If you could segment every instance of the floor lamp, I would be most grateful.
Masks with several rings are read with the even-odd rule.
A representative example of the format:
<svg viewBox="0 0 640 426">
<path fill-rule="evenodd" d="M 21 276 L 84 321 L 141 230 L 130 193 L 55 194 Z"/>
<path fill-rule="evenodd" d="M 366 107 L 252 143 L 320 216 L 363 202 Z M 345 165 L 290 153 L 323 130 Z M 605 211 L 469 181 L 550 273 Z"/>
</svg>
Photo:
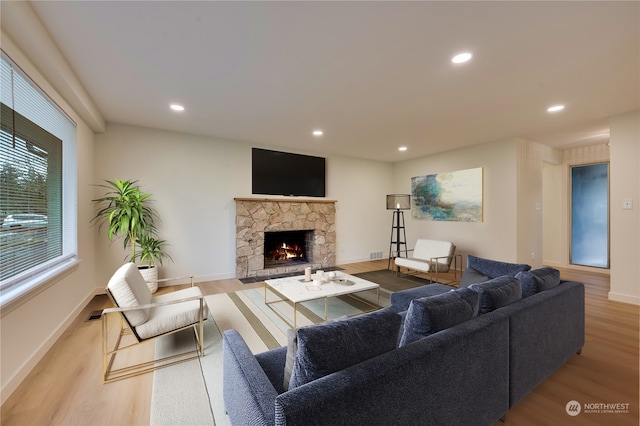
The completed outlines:
<svg viewBox="0 0 640 426">
<path fill-rule="evenodd" d="M 386 196 L 386 209 L 395 211 L 393 213 L 388 264 L 388 269 L 390 269 L 392 258 L 401 257 L 402 252 L 404 252 L 404 257 L 408 257 L 407 253 L 406 238 L 406 234 L 404 222 L 404 214 L 403 210 L 408 210 L 411 208 L 410 195 L 404 194 L 391 194 Z"/>
</svg>

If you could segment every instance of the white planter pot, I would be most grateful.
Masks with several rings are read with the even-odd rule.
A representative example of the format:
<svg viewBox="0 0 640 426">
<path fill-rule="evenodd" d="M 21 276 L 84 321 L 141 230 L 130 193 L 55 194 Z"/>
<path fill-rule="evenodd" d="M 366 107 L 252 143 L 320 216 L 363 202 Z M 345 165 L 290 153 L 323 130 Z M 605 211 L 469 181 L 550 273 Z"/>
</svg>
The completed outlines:
<svg viewBox="0 0 640 426">
<path fill-rule="evenodd" d="M 139 271 L 145 280 L 151 292 L 154 293 L 157 291 L 158 287 L 157 278 L 158 280 L 158 266 L 154 265 L 150 267 L 146 266 L 138 266 Z"/>
</svg>

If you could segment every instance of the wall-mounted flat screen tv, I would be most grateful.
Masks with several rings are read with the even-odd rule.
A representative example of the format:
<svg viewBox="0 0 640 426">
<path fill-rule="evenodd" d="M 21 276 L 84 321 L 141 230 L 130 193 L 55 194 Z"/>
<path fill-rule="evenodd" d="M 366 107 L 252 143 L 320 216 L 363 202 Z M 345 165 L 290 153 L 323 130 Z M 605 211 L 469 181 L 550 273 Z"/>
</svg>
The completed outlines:
<svg viewBox="0 0 640 426">
<path fill-rule="evenodd" d="M 256 194 L 321 197 L 325 197 L 325 158 L 256 148 L 252 148 L 252 193 Z"/>
</svg>

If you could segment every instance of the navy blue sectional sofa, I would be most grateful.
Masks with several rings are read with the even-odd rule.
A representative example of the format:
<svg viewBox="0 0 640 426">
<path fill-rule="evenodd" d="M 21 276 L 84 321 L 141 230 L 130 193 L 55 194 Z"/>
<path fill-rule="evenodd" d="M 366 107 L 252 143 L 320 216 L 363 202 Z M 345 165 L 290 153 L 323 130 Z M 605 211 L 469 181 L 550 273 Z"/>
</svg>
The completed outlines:
<svg viewBox="0 0 640 426">
<path fill-rule="evenodd" d="M 584 287 L 581 282 L 559 282 L 559 275 L 546 268 L 533 272 L 524 266 L 519 270 L 494 277 L 499 271 L 471 269 L 461 289 L 435 284 L 392 294 L 392 307 L 356 317 L 307 327 L 290 332 L 289 346 L 253 355 L 240 335 L 233 329 L 223 334 L 223 391 L 225 406 L 233 425 L 490 425 L 506 415 L 509 409 L 582 348 L 584 341 Z M 470 259 L 470 265 L 483 266 Z"/>
</svg>

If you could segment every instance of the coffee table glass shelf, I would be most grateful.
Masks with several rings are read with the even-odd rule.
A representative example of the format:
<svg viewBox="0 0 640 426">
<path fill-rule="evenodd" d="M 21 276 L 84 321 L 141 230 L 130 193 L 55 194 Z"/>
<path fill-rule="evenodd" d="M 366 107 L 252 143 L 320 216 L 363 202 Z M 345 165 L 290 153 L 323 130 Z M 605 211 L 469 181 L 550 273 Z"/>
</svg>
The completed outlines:
<svg viewBox="0 0 640 426">
<path fill-rule="evenodd" d="M 299 305 L 304 302 L 324 299 L 324 320 L 328 321 L 328 302 L 331 297 L 348 296 L 369 307 L 370 309 L 358 312 L 359 314 L 380 309 L 380 285 L 349 274 L 337 273 L 331 278 L 325 273 L 325 277 L 312 276 L 315 280 L 320 281 L 320 285 L 315 285 L 311 282 L 305 282 L 304 275 L 265 280 L 264 297 L 265 303 L 272 311 L 293 328 L 297 328 L 297 316 Z M 293 305 L 293 323 L 271 305 L 287 301 Z M 356 294 L 357 293 L 375 291 L 376 303 L 370 301 Z M 269 298 L 270 293 L 279 298 L 274 300 Z"/>
</svg>

